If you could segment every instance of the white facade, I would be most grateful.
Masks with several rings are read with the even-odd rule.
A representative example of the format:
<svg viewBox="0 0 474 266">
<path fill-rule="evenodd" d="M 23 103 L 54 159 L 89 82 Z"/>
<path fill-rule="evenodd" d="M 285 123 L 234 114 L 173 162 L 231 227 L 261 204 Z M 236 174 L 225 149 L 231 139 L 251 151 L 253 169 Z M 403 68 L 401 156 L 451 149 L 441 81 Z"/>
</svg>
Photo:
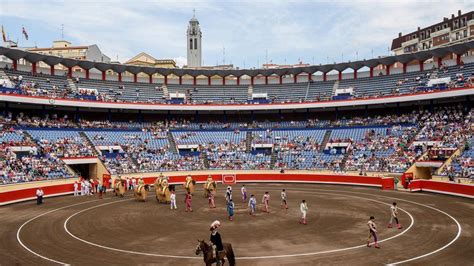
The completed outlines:
<svg viewBox="0 0 474 266">
<path fill-rule="evenodd" d="M 187 33 L 187 67 L 201 67 L 202 61 L 202 33 L 199 26 L 199 22 L 194 16 L 189 22 Z"/>
</svg>

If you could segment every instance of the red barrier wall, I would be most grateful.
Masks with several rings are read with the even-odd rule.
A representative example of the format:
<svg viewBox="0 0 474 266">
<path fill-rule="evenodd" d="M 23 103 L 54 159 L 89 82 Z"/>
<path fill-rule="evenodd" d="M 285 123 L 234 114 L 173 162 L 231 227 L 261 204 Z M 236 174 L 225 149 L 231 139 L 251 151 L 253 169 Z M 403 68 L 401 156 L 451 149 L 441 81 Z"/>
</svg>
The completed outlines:
<svg viewBox="0 0 474 266">
<path fill-rule="evenodd" d="M 462 184 L 446 182 L 427 180 L 415 180 L 410 183 L 410 187 L 411 191 L 425 191 L 445 194 L 465 197 L 474 198 L 474 185 Z"/>
<path fill-rule="evenodd" d="M 382 180 L 388 180 L 384 182 L 391 183 L 393 188 L 393 178 L 386 178 L 362 176 L 330 175 L 302 174 L 236 174 L 236 178 L 237 182 L 271 182 L 275 183 L 279 182 L 312 183 L 322 183 L 345 184 L 351 185 L 374 186 L 382 187 Z M 171 184 L 184 183 L 186 175 L 181 176 L 173 176 L 169 177 L 169 183 Z M 193 179 L 198 183 L 205 182 L 209 175 L 192 175 Z M 144 180 L 146 184 L 151 184 L 155 181 L 156 177 L 145 177 Z M 222 181 L 222 174 L 214 174 L 212 176 L 213 180 L 218 182 Z"/>
<path fill-rule="evenodd" d="M 35 199 L 36 197 L 36 188 L 27 188 L 29 189 L 24 189 L 5 192 L 0 193 L 0 204 L 2 205 L 8 202 L 12 202 L 11 203 L 24 200 Z M 73 184 L 60 184 L 62 185 L 41 186 L 42 189 L 46 197 L 54 195 L 59 195 L 72 193 L 74 190 Z"/>
<path fill-rule="evenodd" d="M 382 182 L 388 182 L 392 184 L 392 190 L 393 188 L 393 178 L 387 178 L 360 176 L 348 176 L 310 174 L 236 174 L 236 178 L 237 182 L 262 182 L 275 183 L 279 182 L 310 183 L 318 183 L 339 184 L 367 186 L 383 187 Z M 26 200 L 34 199 L 36 196 L 36 188 L 28 188 L 0 193 L 0 205 Z M 73 192 L 73 184 L 42 186 L 44 192 L 46 197 L 58 195 L 69 194 Z M 171 184 L 181 185 L 184 182 L 187 175 L 181 176 L 171 176 L 169 182 Z M 206 181 L 209 175 L 192 175 L 193 179 L 198 183 L 202 183 Z M 144 177 L 143 180 L 148 184 L 153 184 L 156 178 L 157 177 Z M 214 174 L 212 176 L 213 180 L 220 182 L 222 181 L 222 174 Z"/>
</svg>

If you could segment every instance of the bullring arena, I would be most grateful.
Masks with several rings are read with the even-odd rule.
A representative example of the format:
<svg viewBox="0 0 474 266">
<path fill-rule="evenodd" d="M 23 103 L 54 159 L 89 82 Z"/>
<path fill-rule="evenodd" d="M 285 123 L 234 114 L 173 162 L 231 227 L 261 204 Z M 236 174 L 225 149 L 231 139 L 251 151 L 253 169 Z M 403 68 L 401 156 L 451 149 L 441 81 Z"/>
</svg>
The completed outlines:
<svg viewBox="0 0 474 266">
<path fill-rule="evenodd" d="M 474 265 L 474 6 L 474 1 L 451 0 L 439 1 L 268 1 L 156 0 L 114 1 L 0 0 L 2 41 L 0 48 L 0 265 L 336 265 Z"/>
<path fill-rule="evenodd" d="M 1 217 L 6 217 L 11 213 L 16 213 L 14 217 L 3 219 L 1 248 L 3 256 L 1 264 L 33 264 L 37 265 L 68 264 L 161 264 L 200 265 L 204 258 L 195 255 L 197 240 L 208 239 L 210 222 L 217 219 L 222 223 L 220 230 L 224 242 L 232 243 L 238 265 L 345 264 L 349 261 L 355 265 L 399 264 L 418 265 L 434 264 L 469 265 L 474 259 L 472 236 L 474 223 L 474 206 L 472 199 L 429 193 L 413 193 L 383 189 L 378 177 L 341 176 L 301 173 L 263 173 L 235 174 L 237 184 L 231 184 L 235 191 L 234 198 L 236 204 L 234 221 L 228 221 L 225 206 L 224 192 L 226 185 L 218 184 L 215 209 L 210 209 L 199 185 L 194 193 L 193 212 L 185 212 L 183 200 L 184 192 L 180 176 L 170 177 L 171 182 L 176 184 L 178 207 L 176 211 L 169 210 L 169 204 L 156 203 L 155 193 L 150 192 L 145 202 L 137 201 L 129 190 L 122 199 L 109 191 L 103 199 L 93 196 L 78 197 L 66 196 L 45 199 L 46 203 L 38 208 L 33 208 L 34 203 L 28 202 L 6 206 L 0 209 Z M 367 248 L 365 244 L 367 236 L 366 220 L 370 215 L 375 216 L 379 231 L 381 249 Z M 256 217 L 248 215 L 247 203 L 241 202 L 239 190 L 242 184 L 246 185 L 248 192 L 257 195 L 259 204 Z M 402 229 L 386 228 L 389 217 L 389 207 L 394 200 L 399 204 Z M 298 224 L 300 199 L 306 199 L 310 208 L 307 225 Z M 271 194 L 270 213 L 263 213 L 260 198 L 266 190 Z M 289 209 L 280 208 L 279 193 L 284 187 L 287 191 Z M 205 180 L 206 174 L 193 176 L 196 181 Z M 152 183 L 151 178 L 144 178 L 148 183 Z M 214 173 L 213 179 L 220 178 Z"/>
</svg>

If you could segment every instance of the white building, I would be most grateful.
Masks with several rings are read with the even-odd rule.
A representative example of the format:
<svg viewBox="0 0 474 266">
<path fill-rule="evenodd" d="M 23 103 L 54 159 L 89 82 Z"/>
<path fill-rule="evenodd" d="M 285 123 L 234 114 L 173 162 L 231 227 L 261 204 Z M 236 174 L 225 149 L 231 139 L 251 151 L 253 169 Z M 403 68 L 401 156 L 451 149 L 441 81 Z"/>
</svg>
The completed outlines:
<svg viewBox="0 0 474 266">
<path fill-rule="evenodd" d="M 187 67 L 192 68 L 197 68 L 201 67 L 202 63 L 202 33 L 200 29 L 199 23 L 194 14 L 192 18 L 189 22 L 187 33 Z"/>
</svg>

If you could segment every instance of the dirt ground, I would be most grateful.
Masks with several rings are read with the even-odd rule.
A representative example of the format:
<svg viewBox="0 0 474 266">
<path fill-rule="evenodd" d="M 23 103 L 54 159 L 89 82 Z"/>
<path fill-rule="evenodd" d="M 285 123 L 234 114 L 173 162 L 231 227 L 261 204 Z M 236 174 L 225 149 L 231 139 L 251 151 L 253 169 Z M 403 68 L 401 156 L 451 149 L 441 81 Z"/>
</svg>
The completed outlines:
<svg viewBox="0 0 474 266">
<path fill-rule="evenodd" d="M 232 244 L 239 265 L 378 265 L 409 261 L 403 264 L 414 265 L 474 265 L 474 200 L 424 193 L 385 191 L 379 189 L 344 186 L 297 184 L 247 184 L 248 194 L 256 194 L 259 205 L 257 216 L 253 217 L 248 214 L 247 203 L 242 203 L 240 191 L 241 184 L 235 184 L 233 196 L 236 204 L 234 221 L 228 221 L 225 207 L 224 186 L 219 185 L 216 197 L 217 209 L 209 209 L 200 189 L 194 193 L 192 214 L 185 212 L 183 187 L 177 187 L 178 210 L 172 211 L 168 205 L 157 203 L 152 191 L 146 202 L 136 202 L 129 191 L 124 198 L 115 197 L 109 192 L 103 200 L 93 196 L 76 197 L 68 196 L 46 199 L 44 204 L 38 207 L 34 201 L 0 207 L 0 265 L 25 265 L 61 264 L 88 265 L 125 265 L 148 264 L 173 265 L 203 265 L 202 256 L 195 256 L 195 250 L 198 239 L 209 239 L 209 225 L 216 219 L 222 221 L 220 232 L 224 241 Z M 367 222 L 369 216 L 375 216 L 381 242 L 381 249 L 364 247 L 368 235 Z M 389 206 L 394 200 L 398 202 L 403 229 L 387 228 L 390 213 Z M 308 202 L 308 225 L 299 224 L 299 204 L 303 198 Z M 288 191 L 289 210 L 280 209 L 280 192 L 283 187 Z M 269 214 L 262 212 L 261 198 L 266 190 L 271 196 Z M 456 238 L 459 230 L 456 220 L 461 228 L 460 236 Z"/>
</svg>

